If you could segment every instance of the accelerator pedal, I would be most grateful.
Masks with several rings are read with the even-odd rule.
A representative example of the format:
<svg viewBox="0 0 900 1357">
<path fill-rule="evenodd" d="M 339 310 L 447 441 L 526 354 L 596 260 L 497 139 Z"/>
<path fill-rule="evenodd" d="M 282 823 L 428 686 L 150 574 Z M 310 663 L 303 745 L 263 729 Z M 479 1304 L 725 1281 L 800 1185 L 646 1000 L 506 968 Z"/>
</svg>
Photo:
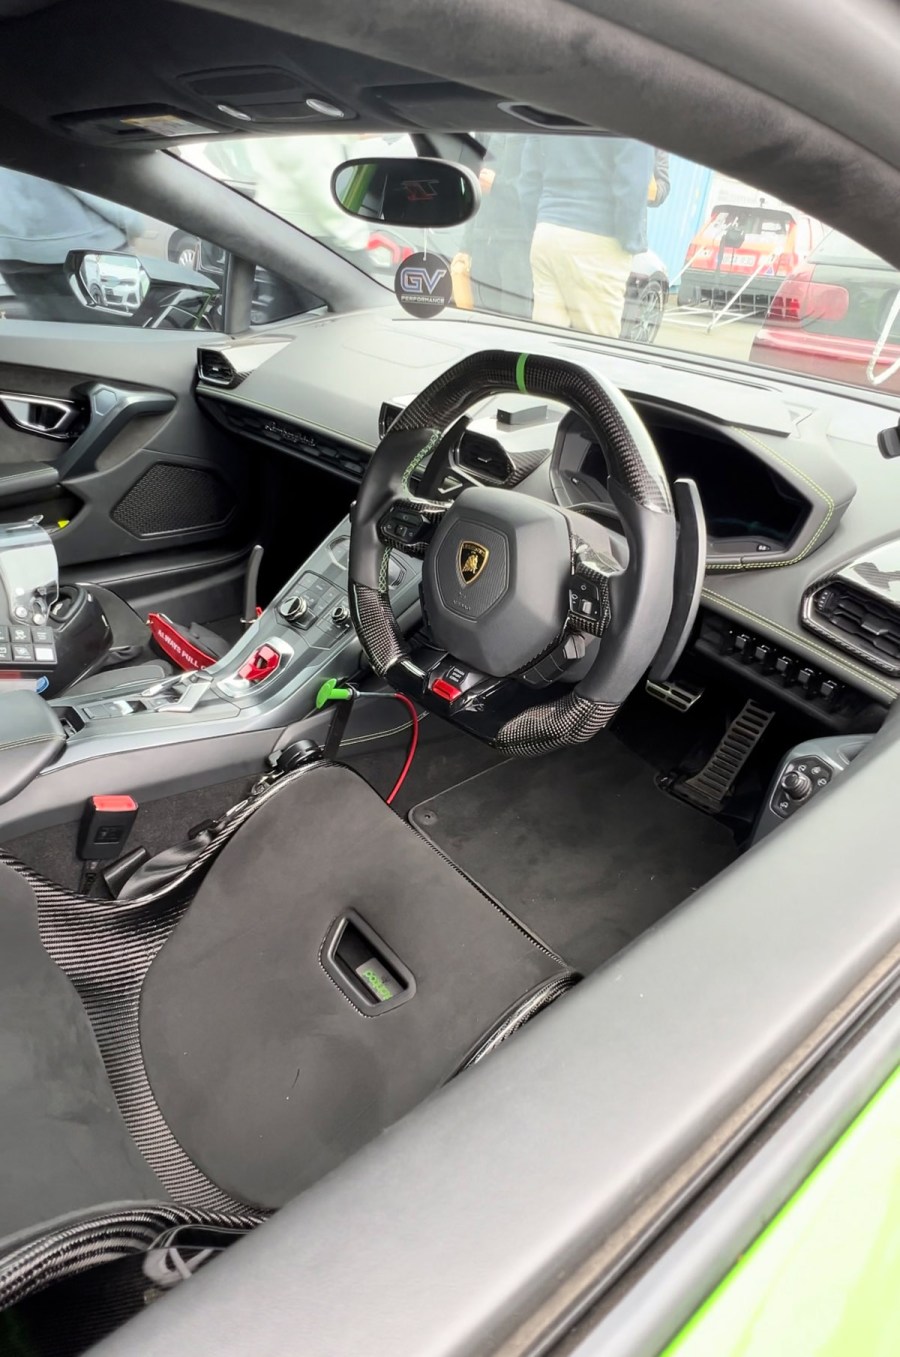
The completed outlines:
<svg viewBox="0 0 900 1357">
<path fill-rule="evenodd" d="M 675 795 L 707 813 L 714 814 L 720 812 L 732 791 L 738 777 L 772 720 L 774 713 L 748 700 L 737 717 L 732 721 L 709 760 L 699 772 L 689 778 L 677 781 L 670 789 Z"/>
</svg>

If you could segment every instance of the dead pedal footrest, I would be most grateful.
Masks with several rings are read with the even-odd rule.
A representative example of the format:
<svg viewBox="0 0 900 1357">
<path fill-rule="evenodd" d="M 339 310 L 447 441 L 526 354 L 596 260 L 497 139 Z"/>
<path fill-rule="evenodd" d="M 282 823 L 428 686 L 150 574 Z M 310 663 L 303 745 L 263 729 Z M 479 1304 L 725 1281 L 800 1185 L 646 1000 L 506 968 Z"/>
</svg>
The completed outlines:
<svg viewBox="0 0 900 1357">
<path fill-rule="evenodd" d="M 774 713 L 763 708 L 753 701 L 748 700 L 737 717 L 732 721 L 709 760 L 700 771 L 691 777 L 675 783 L 671 789 L 678 797 L 709 813 L 716 813 L 722 809 L 741 771 L 773 718 Z"/>
</svg>

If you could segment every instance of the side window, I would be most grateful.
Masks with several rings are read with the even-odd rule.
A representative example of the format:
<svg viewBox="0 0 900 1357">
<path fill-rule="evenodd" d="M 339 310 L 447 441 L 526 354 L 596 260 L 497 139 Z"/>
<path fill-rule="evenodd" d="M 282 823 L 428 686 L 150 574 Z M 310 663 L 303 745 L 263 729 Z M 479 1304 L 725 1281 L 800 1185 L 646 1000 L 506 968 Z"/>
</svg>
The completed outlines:
<svg viewBox="0 0 900 1357">
<path fill-rule="evenodd" d="M 207 269 L 195 236 L 100 197 L 13 170 L 0 167 L 0 321 L 30 320 L 117 325 L 148 328 L 221 329 L 222 266 Z"/>
</svg>

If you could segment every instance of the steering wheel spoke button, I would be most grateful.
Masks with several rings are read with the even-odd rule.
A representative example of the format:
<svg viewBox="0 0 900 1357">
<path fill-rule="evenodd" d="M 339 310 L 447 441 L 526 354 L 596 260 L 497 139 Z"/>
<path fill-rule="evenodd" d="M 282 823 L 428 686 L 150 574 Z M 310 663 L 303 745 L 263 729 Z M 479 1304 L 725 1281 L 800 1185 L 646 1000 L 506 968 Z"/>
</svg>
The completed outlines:
<svg viewBox="0 0 900 1357">
<path fill-rule="evenodd" d="M 429 525 L 423 515 L 414 509 L 394 506 L 381 522 L 381 533 L 383 538 L 392 542 L 396 542 L 402 546 L 415 544 L 423 538 Z"/>
<path fill-rule="evenodd" d="M 280 652 L 268 644 L 263 644 L 243 663 L 237 672 L 237 677 L 253 683 L 262 681 L 270 677 L 278 668 L 282 658 Z"/>
<path fill-rule="evenodd" d="M 600 620 L 604 608 L 599 585 L 576 573 L 570 577 L 569 586 L 569 611 L 577 618 L 583 618 L 590 621 Z"/>
<path fill-rule="evenodd" d="M 816 757 L 801 758 L 790 761 L 783 769 L 771 801 L 772 809 L 782 818 L 787 818 L 816 794 L 830 783 L 833 773 L 832 767 Z"/>
</svg>

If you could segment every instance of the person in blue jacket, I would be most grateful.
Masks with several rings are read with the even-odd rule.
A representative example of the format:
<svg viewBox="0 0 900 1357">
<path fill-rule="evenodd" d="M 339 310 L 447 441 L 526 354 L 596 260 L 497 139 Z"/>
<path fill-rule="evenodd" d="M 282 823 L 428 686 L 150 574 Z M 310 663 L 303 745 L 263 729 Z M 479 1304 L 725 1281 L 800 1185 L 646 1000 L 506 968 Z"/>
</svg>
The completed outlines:
<svg viewBox="0 0 900 1357">
<path fill-rule="evenodd" d="M 646 222 L 648 195 L 654 172 L 654 148 L 637 141 L 618 137 L 582 135 L 544 136 L 529 137 L 524 148 L 519 193 L 523 216 L 533 227 L 530 255 L 533 285 L 533 318 L 535 322 L 618 338 L 633 256 L 647 249 Z"/>
</svg>

